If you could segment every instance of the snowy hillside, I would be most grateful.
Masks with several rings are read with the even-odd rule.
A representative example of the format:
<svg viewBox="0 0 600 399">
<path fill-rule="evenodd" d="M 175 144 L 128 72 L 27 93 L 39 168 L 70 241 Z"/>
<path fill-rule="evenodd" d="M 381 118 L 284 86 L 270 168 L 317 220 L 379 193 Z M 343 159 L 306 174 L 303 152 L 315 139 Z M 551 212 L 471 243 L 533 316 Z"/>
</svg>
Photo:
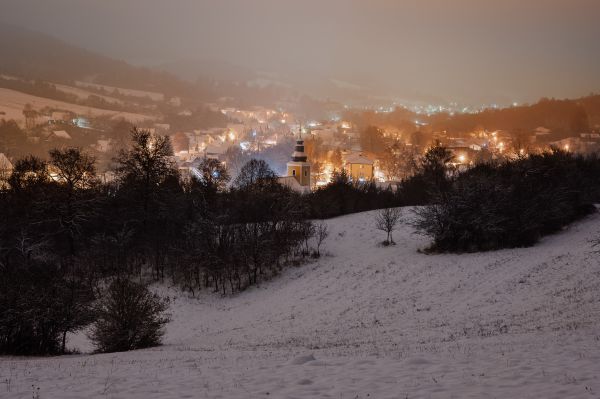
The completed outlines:
<svg viewBox="0 0 600 399">
<path fill-rule="evenodd" d="M 594 215 L 530 248 L 461 255 L 427 255 L 416 252 L 429 242 L 404 224 L 394 235 L 396 247 L 378 247 L 386 234 L 373 228 L 374 211 L 329 220 L 330 235 L 324 245 L 327 255 L 312 263 L 286 270 L 281 277 L 232 297 L 224 298 L 205 292 L 194 300 L 174 289 L 157 288 L 172 297 L 173 321 L 169 324 L 164 346 L 148 350 L 102 355 L 86 354 L 52 358 L 0 358 L 0 397 L 5 398 L 162 398 L 452 398 L 600 398 L 600 254 L 595 253 L 590 241 L 600 236 L 600 215 Z M 71 347 L 87 348 L 83 335 L 71 339 Z"/>
</svg>

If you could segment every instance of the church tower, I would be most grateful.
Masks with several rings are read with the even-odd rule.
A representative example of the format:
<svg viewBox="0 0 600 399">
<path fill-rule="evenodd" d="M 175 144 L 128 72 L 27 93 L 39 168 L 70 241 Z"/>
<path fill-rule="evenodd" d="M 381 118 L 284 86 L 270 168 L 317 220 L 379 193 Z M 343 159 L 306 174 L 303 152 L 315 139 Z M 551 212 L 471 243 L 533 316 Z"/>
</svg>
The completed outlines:
<svg viewBox="0 0 600 399">
<path fill-rule="evenodd" d="M 301 132 L 297 142 L 296 140 L 295 150 L 292 155 L 292 160 L 287 163 L 287 176 L 293 176 L 298 182 L 301 186 L 306 187 L 310 189 L 311 183 L 311 176 L 310 165 L 307 161 L 307 157 L 304 151 L 304 142 L 301 137 Z"/>
</svg>

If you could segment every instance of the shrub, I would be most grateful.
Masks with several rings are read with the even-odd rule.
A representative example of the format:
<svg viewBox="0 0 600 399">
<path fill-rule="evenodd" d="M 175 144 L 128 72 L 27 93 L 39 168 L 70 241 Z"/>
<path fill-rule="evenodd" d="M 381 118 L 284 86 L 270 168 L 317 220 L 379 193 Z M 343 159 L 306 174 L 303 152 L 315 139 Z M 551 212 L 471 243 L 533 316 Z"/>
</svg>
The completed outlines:
<svg viewBox="0 0 600 399">
<path fill-rule="evenodd" d="M 334 172 L 331 183 L 313 192 L 306 197 L 309 209 L 305 217 L 324 219 L 352 213 L 360 212 L 388 207 L 401 205 L 400 197 L 389 189 L 383 189 L 378 187 L 374 181 L 360 182 L 352 182 L 346 171 L 344 170 L 338 172 Z"/>
<path fill-rule="evenodd" d="M 91 320 L 91 302 L 93 298 L 91 290 L 87 285 L 66 275 L 63 269 L 51 264 L 31 262 L 32 264 L 2 270 L 0 281 L 0 354 L 25 355 L 43 355 L 64 353 L 67 333 L 83 329 Z"/>
<path fill-rule="evenodd" d="M 90 336 L 98 352 L 112 352 L 132 350 L 160 345 L 164 331 L 163 327 L 170 319 L 165 313 L 168 308 L 168 301 L 149 291 L 146 286 L 124 279 L 117 279 L 110 284 L 104 297 L 100 302 L 96 310 L 96 321 L 93 325 Z"/>
<path fill-rule="evenodd" d="M 554 151 L 500 164 L 479 165 L 457 176 L 445 192 L 440 192 L 434 197 L 433 204 L 418 211 L 416 226 L 423 233 L 434 238 L 430 250 L 462 252 L 488 250 L 511 247 L 530 246 L 537 242 L 541 236 L 555 232 L 569 223 L 594 211 L 593 203 L 598 200 L 600 185 L 596 174 L 599 167 L 598 158 L 585 158 L 560 151 Z"/>
</svg>

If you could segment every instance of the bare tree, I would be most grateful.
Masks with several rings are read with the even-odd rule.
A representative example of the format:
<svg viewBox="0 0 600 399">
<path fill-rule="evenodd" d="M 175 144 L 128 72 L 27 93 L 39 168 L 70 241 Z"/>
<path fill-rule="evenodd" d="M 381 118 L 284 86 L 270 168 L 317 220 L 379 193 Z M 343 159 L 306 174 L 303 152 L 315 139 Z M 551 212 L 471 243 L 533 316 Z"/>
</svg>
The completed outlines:
<svg viewBox="0 0 600 399">
<path fill-rule="evenodd" d="M 230 179 L 228 172 L 224 165 L 219 160 L 204 158 L 202 161 L 194 171 L 194 181 L 200 190 L 199 191 L 205 196 L 207 200 L 215 196 L 217 192 L 223 191 L 226 187 Z"/>
<path fill-rule="evenodd" d="M 70 194 L 77 189 L 85 189 L 91 187 L 96 181 L 95 158 L 78 148 L 69 148 L 65 149 L 54 149 L 49 152 L 52 166 L 55 168 L 60 182 L 66 185 Z"/>
<path fill-rule="evenodd" d="M 97 183 L 97 179 L 95 175 L 95 159 L 78 148 L 68 148 L 63 150 L 59 149 L 50 150 L 51 165 L 57 174 L 59 187 L 61 187 L 61 195 L 57 199 L 57 217 L 62 230 L 66 233 L 71 256 L 75 254 L 75 238 L 80 235 L 82 225 L 88 220 L 91 213 L 91 203 L 95 199 L 85 194 L 85 190 L 89 189 Z"/>
<path fill-rule="evenodd" d="M 324 222 L 322 221 L 315 225 L 315 237 L 317 245 L 317 251 L 316 253 L 317 257 L 320 257 L 320 248 L 322 244 L 328 236 L 329 234 L 328 225 Z"/>
<path fill-rule="evenodd" d="M 26 124 L 26 129 L 30 129 L 34 128 L 36 124 L 36 120 L 39 115 L 39 113 L 35 110 L 31 104 L 27 103 L 27 105 L 26 103 L 22 112 L 25 118 Z"/>
<path fill-rule="evenodd" d="M 393 240 L 392 233 L 399 221 L 401 216 L 401 210 L 398 208 L 385 208 L 380 210 L 376 216 L 376 228 L 383 231 L 387 233 L 387 238 L 384 244 L 396 244 Z"/>
<path fill-rule="evenodd" d="M 270 167 L 267 162 L 263 160 L 251 159 L 241 169 L 239 174 L 233 183 L 234 187 L 244 190 L 255 189 L 261 189 L 272 186 L 277 183 L 277 176 L 273 170 Z"/>
<path fill-rule="evenodd" d="M 150 216 L 151 206 L 161 188 L 168 179 L 179 175 L 172 160 L 173 151 L 169 137 L 154 135 L 149 131 L 133 128 L 131 132 L 132 146 L 128 149 L 121 151 L 116 159 L 117 165 L 116 169 L 117 179 L 122 186 L 130 186 L 140 197 L 144 215 L 144 226 Z"/>
</svg>

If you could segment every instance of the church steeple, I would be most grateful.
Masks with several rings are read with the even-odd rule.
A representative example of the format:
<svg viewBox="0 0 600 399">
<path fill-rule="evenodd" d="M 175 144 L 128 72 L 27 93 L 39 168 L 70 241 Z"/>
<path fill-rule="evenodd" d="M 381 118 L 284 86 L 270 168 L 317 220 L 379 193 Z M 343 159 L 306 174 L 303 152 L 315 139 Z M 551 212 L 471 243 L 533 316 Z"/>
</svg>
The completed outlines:
<svg viewBox="0 0 600 399">
<path fill-rule="evenodd" d="M 304 141 L 302 138 L 302 131 L 300 126 L 298 138 L 296 141 L 295 148 L 290 162 L 287 163 L 287 175 L 295 177 L 300 185 L 306 187 L 310 187 L 310 165 L 307 161 L 307 156 L 305 152 Z"/>
<path fill-rule="evenodd" d="M 295 150 L 292 156 L 292 161 L 297 162 L 305 162 L 307 161 L 307 157 L 304 151 L 304 142 L 301 138 L 296 141 Z"/>
</svg>

